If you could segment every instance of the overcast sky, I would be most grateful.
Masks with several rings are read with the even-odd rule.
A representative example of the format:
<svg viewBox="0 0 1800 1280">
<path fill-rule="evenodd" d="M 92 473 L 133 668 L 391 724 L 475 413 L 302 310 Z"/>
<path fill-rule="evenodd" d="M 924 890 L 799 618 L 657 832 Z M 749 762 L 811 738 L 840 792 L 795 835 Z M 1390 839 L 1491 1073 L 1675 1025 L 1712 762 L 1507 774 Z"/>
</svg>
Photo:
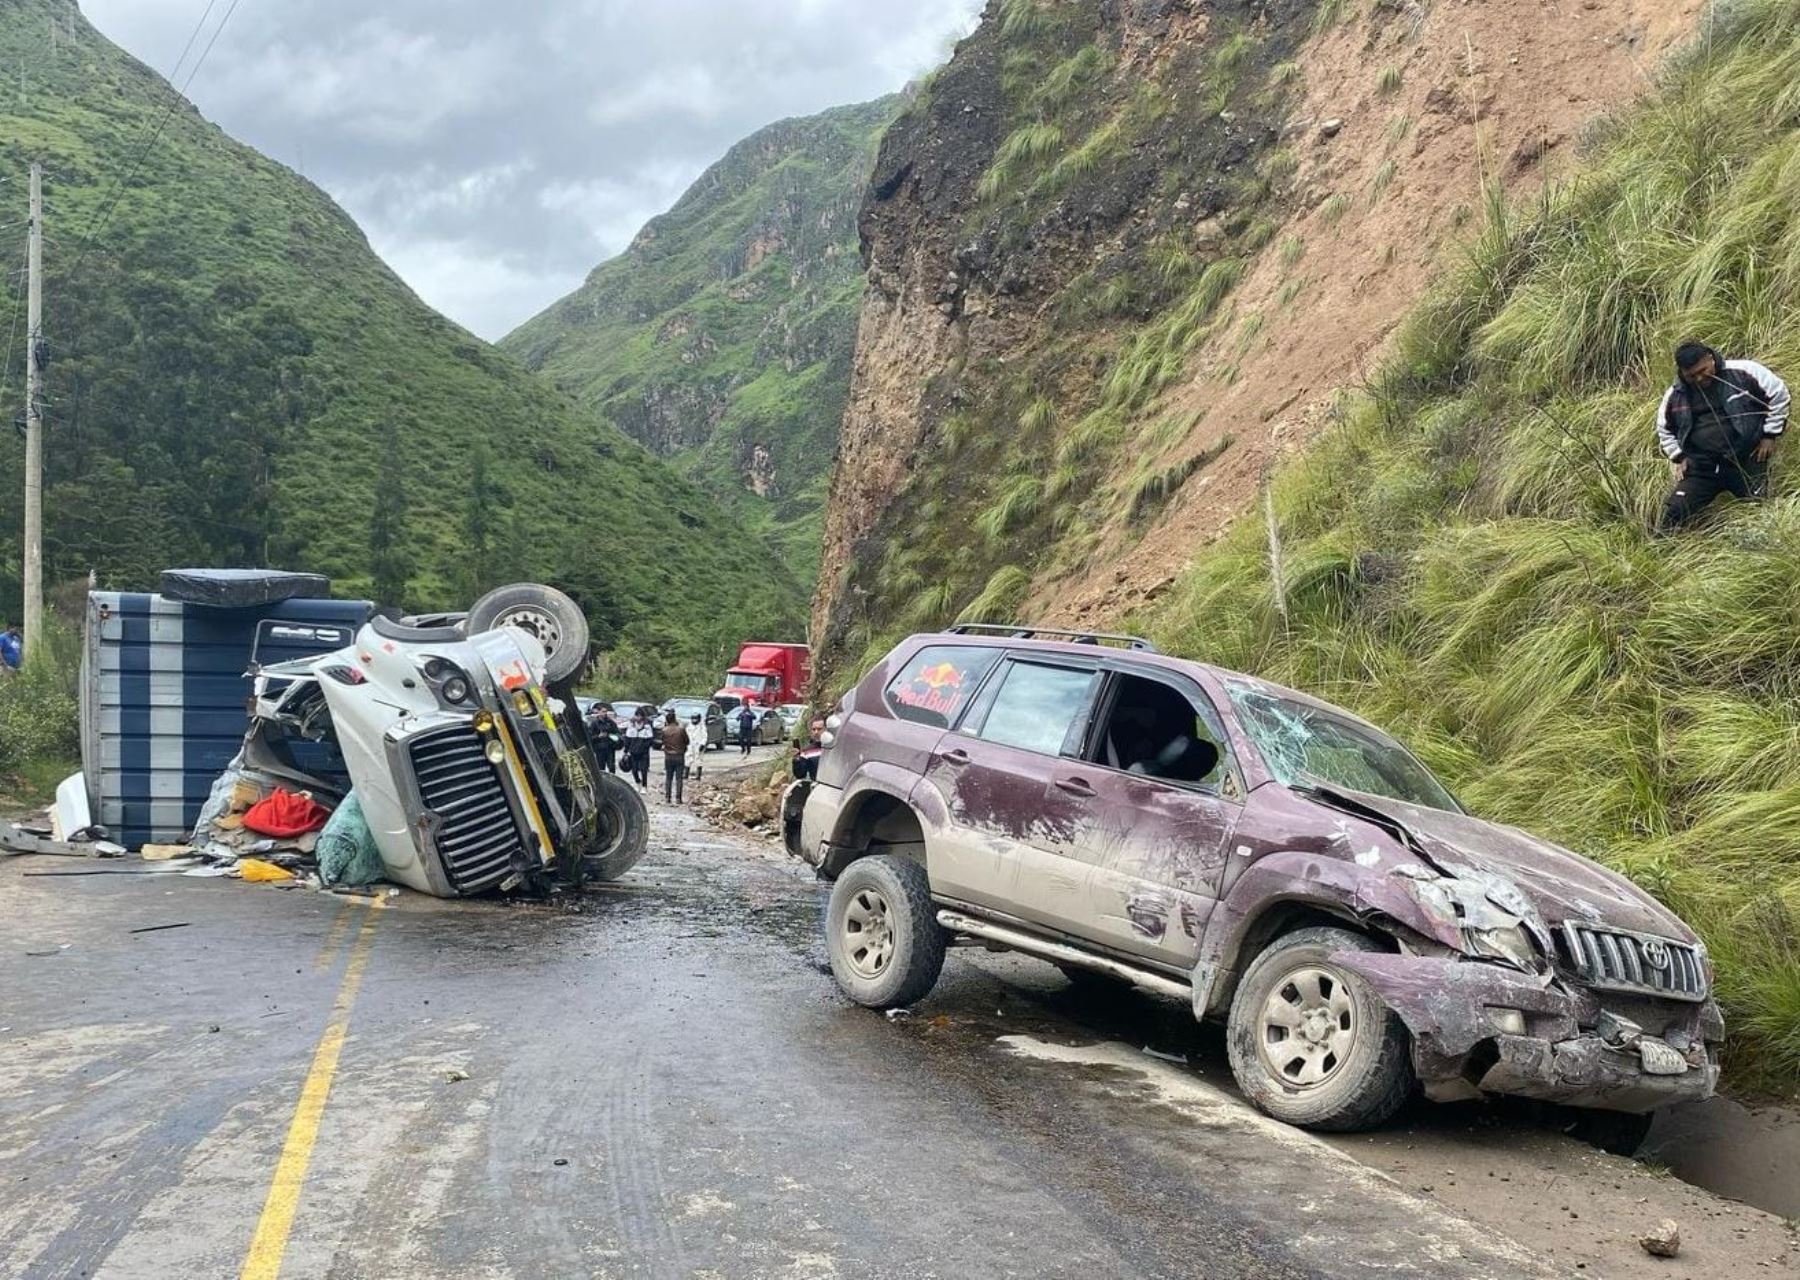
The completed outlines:
<svg viewBox="0 0 1800 1280">
<path fill-rule="evenodd" d="M 496 339 L 575 286 L 736 141 L 766 123 L 892 92 L 945 58 L 953 41 L 973 26 L 979 0 L 428 0 L 242 0 L 187 92 L 204 114 L 232 134 L 321 184 L 361 223 L 375 247 L 424 299 L 485 338 Z M 82 0 L 81 9 L 102 32 L 166 76 L 172 71 L 208 0 Z M 216 0 L 202 46 L 233 0 Z"/>
</svg>

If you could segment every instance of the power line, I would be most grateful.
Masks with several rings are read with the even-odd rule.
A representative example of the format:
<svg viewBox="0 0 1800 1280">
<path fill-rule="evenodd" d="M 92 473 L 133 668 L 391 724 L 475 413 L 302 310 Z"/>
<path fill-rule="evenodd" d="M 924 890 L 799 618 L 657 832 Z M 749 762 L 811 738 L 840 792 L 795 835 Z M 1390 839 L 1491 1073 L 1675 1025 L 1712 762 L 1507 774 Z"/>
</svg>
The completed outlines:
<svg viewBox="0 0 1800 1280">
<path fill-rule="evenodd" d="M 124 179 L 119 182 L 111 203 L 107 205 L 99 223 L 84 235 L 76 254 L 75 263 L 68 269 L 71 275 L 80 267 L 93 243 L 105 230 L 131 182 L 140 170 L 149 152 L 160 138 L 170 119 L 186 97 L 186 92 L 242 0 L 231 0 L 230 4 L 179 88 L 173 92 L 154 132 L 139 151 Z M 208 6 L 195 30 L 196 37 L 217 0 L 209 0 Z M 190 47 L 194 39 L 192 35 L 189 42 Z"/>
<path fill-rule="evenodd" d="M 14 341 L 16 337 L 19 317 L 24 305 L 26 290 L 21 281 L 16 299 L 6 347 L 4 375 L 0 380 L 0 405 L 4 404 L 9 393 Z M 29 244 L 22 254 L 20 274 L 24 274 L 28 268 L 29 256 Z"/>
</svg>

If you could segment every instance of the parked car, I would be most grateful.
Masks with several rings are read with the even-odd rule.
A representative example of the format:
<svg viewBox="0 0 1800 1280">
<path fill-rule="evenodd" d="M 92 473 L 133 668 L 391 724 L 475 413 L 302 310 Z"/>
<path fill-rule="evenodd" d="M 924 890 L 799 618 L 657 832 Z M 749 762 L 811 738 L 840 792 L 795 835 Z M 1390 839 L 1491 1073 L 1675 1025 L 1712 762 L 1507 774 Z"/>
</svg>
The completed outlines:
<svg viewBox="0 0 1800 1280">
<path fill-rule="evenodd" d="M 702 730 L 705 735 L 705 746 L 708 750 L 724 748 L 727 738 L 726 714 L 712 699 L 698 696 L 679 696 L 666 700 L 661 706 L 662 713 L 673 710 L 681 722 L 691 730 L 693 716 L 701 716 Z M 660 744 L 660 729 L 657 737 Z M 658 723 L 663 718 L 659 714 Z"/>
<path fill-rule="evenodd" d="M 661 729 L 662 717 L 656 704 L 646 700 L 615 700 L 610 703 L 616 720 L 623 727 L 627 727 L 635 717 L 639 708 L 645 708 L 650 717 L 653 728 L 653 747 L 659 749 L 661 744 Z"/>
<path fill-rule="evenodd" d="M 787 740 L 787 731 L 781 716 L 775 708 L 750 704 L 756 718 L 752 734 L 752 745 L 769 745 L 782 743 Z M 736 743 L 738 734 L 741 707 L 724 712 L 730 742 Z"/>
<path fill-rule="evenodd" d="M 784 727 L 784 737 L 791 739 L 800 725 L 811 717 L 811 708 L 809 704 L 797 703 L 780 704 L 775 709 L 782 719 Z"/>
<path fill-rule="evenodd" d="M 1021 628 L 960 627 L 903 641 L 845 696 L 825 722 L 817 780 L 792 783 L 782 812 L 790 848 L 834 882 L 825 927 L 834 976 L 851 999 L 881 1009 L 913 1003 L 932 989 L 953 935 L 1040 956 L 1084 977 L 1100 975 L 1189 1001 L 1197 1016 L 1224 1018 L 1232 1071 L 1255 1106 L 1297 1126 L 1345 1130 L 1380 1124 L 1420 1085 L 1435 1100 L 1503 1093 L 1634 1115 L 1712 1093 L 1723 1026 L 1705 946 L 1680 919 L 1624 877 L 1530 834 L 1470 815 L 1421 762 L 1379 728 L 1329 703 L 1249 676 L 1160 655 L 1144 641 Z"/>
<path fill-rule="evenodd" d="M 647 845 L 647 816 L 642 800 L 617 778 L 599 773 L 570 684 L 586 661 L 587 625 L 575 603 L 562 593 L 530 583 L 490 591 L 456 624 L 425 627 L 374 617 L 360 629 L 352 645 L 320 656 L 254 667 L 253 713 L 240 758 L 240 766 L 327 794 L 342 794 L 342 778 L 306 773 L 295 746 L 327 743 L 356 792 L 389 880 L 443 897 L 618 877 L 635 864 Z"/>
</svg>

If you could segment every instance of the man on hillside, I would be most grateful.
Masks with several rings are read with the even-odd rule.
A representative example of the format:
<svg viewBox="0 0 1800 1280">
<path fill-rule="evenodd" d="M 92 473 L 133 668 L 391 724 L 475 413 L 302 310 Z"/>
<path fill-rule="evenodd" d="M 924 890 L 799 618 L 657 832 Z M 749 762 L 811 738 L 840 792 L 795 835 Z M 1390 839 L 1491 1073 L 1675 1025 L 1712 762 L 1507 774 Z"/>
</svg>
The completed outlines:
<svg viewBox="0 0 1800 1280">
<path fill-rule="evenodd" d="M 1662 451 L 1672 464 L 1675 482 L 1656 526 L 1659 533 L 1671 532 L 1695 516 L 1723 491 L 1747 501 L 1766 497 L 1769 462 L 1788 418 L 1790 398 L 1786 385 L 1773 372 L 1755 361 L 1725 358 L 1706 345 L 1691 340 L 1678 346 L 1675 357 L 1679 377 L 1663 398 L 1657 417 L 1657 434 Z"/>
<path fill-rule="evenodd" d="M 0 676 L 10 675 L 22 666 L 23 646 L 22 636 L 18 624 L 8 624 L 0 635 Z"/>
</svg>

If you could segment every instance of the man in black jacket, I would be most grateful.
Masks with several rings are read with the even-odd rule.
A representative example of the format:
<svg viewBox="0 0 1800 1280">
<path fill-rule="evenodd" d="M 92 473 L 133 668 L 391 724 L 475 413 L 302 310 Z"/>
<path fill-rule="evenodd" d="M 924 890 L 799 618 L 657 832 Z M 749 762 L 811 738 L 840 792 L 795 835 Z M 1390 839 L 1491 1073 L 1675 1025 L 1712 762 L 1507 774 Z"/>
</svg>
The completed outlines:
<svg viewBox="0 0 1800 1280">
<path fill-rule="evenodd" d="M 1670 532 L 1699 513 L 1722 491 L 1748 501 L 1766 496 L 1769 461 L 1786 424 L 1790 399 L 1787 387 L 1773 372 L 1753 360 L 1726 359 L 1710 347 L 1690 340 L 1676 350 L 1678 379 L 1665 395 L 1658 412 L 1657 430 L 1660 447 L 1673 466 L 1675 483 L 1657 524 L 1658 532 Z"/>
</svg>

